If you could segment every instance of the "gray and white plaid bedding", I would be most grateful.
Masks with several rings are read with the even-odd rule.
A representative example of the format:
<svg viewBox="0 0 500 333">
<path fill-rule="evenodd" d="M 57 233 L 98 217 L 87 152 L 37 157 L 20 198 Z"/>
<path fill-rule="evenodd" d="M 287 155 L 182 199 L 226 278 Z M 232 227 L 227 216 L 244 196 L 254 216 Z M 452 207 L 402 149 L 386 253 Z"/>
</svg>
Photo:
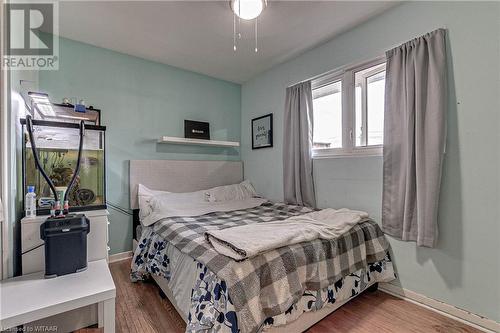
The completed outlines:
<svg viewBox="0 0 500 333">
<path fill-rule="evenodd" d="M 332 240 L 317 240 L 279 248 L 243 261 L 238 262 L 215 251 L 205 238 L 206 230 L 223 229 L 235 226 L 281 220 L 294 216 L 312 212 L 310 208 L 274 203 L 267 203 L 257 207 L 238 211 L 210 213 L 199 217 L 178 217 L 162 219 L 153 225 L 153 232 L 159 235 L 185 253 L 204 264 L 222 280 L 227 283 L 229 296 L 237 312 L 239 328 L 244 332 L 256 332 L 261 328 L 266 318 L 283 313 L 302 297 L 305 290 L 321 290 L 345 276 L 365 267 L 370 263 L 384 259 L 390 246 L 377 224 L 371 221 L 361 223 L 339 238 Z"/>
</svg>

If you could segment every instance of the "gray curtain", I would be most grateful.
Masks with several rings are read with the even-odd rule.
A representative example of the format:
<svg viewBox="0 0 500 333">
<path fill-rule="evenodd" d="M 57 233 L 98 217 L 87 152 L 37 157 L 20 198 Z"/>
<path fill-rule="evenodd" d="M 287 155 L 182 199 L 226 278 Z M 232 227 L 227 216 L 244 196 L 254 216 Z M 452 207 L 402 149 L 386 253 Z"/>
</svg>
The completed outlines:
<svg viewBox="0 0 500 333">
<path fill-rule="evenodd" d="M 386 52 L 387 61 L 385 103 L 383 189 L 382 223 L 384 232 L 405 241 L 416 241 L 418 246 L 434 247 L 438 236 L 437 221 L 442 162 L 445 148 L 447 107 L 447 71 L 445 41 L 445 30 L 439 29 Z"/>
<path fill-rule="evenodd" d="M 313 108 L 311 82 L 307 81 L 293 86 L 286 89 L 286 97 L 284 117 L 283 140 L 283 153 L 284 197 L 286 203 L 315 207 L 316 204 L 315 199 L 311 150 L 312 146 L 313 117 L 312 106 Z"/>
</svg>

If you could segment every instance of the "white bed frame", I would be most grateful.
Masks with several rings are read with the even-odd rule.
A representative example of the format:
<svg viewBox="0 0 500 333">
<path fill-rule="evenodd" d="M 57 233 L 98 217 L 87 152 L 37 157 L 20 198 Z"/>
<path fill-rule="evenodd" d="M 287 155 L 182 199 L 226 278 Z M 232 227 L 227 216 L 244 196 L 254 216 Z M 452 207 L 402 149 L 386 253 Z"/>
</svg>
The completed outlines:
<svg viewBox="0 0 500 333">
<path fill-rule="evenodd" d="M 239 161 L 196 161 L 162 160 L 130 160 L 130 204 L 132 209 L 138 209 L 137 188 L 140 183 L 152 189 L 174 192 L 188 192 L 206 189 L 212 187 L 237 183 L 243 181 L 243 164 Z M 273 333 L 298 333 L 306 330 L 352 299 L 352 298 L 335 305 L 329 304 L 320 310 L 304 313 L 296 320 L 286 325 L 269 328 L 266 332 Z M 163 279 L 153 276 L 153 278 L 184 320 L 188 322 L 183 313 L 179 309 L 172 292 Z"/>
</svg>

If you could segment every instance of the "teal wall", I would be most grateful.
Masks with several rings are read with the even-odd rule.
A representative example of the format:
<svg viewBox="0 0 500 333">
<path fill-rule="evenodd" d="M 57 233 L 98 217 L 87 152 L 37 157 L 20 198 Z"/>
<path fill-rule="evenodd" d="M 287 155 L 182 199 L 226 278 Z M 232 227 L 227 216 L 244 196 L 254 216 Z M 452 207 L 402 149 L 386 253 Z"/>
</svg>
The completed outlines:
<svg viewBox="0 0 500 333">
<path fill-rule="evenodd" d="M 500 3 L 456 2 L 406 2 L 325 44 L 281 65 L 275 67 L 243 85 L 242 90 L 242 155 L 245 165 L 245 174 L 265 196 L 275 199 L 282 199 L 282 129 L 285 87 L 347 64 L 368 60 L 401 43 L 440 27 L 447 28 L 449 33 L 450 95 L 448 147 L 445 159 L 439 220 L 440 237 L 437 249 L 417 248 L 415 244 L 391 240 L 399 279 L 397 283 L 410 290 L 496 320 L 500 322 L 500 279 L 499 158 L 499 133 L 500 87 L 499 83 L 500 35 Z M 366 210 L 379 221 L 381 215 L 382 157 L 353 157 L 315 160 L 314 167 L 318 203 L 322 207 L 347 207 Z M 252 118 L 274 112 L 274 148 L 251 151 L 250 122 Z"/>
<path fill-rule="evenodd" d="M 39 89 L 48 93 L 52 101 L 61 101 L 63 97 L 76 97 L 85 99 L 86 103 L 102 110 L 102 124 L 106 125 L 107 201 L 128 209 L 129 205 L 128 164 L 130 159 L 209 159 L 240 160 L 239 149 L 157 144 L 156 140 L 162 135 L 175 136 L 183 136 L 184 119 L 209 121 L 211 126 L 211 137 L 215 139 L 240 141 L 240 130 L 241 86 L 236 84 L 115 52 L 66 39 L 60 39 L 60 62 L 58 71 L 39 71 Z M 132 224 L 130 217 L 110 208 L 110 254 L 131 250 Z"/>
</svg>

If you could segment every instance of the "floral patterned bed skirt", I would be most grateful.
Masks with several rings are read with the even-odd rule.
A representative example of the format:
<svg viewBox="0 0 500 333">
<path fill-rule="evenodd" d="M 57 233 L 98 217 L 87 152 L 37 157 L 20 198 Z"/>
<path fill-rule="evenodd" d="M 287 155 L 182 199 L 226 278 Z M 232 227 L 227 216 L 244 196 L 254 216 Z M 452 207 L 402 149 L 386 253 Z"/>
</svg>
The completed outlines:
<svg viewBox="0 0 500 333">
<path fill-rule="evenodd" d="M 189 311 L 186 332 L 229 332 L 234 333 L 239 332 L 237 315 L 228 294 L 226 283 L 220 279 L 203 264 L 197 262 L 197 278 L 191 294 L 191 306 Z M 306 312 L 319 310 L 326 306 L 334 306 L 356 296 L 375 282 L 387 282 L 394 279 L 395 275 L 389 253 L 384 260 L 374 263 L 345 277 L 321 291 L 305 291 L 302 298 L 284 313 L 266 319 L 262 326 L 263 330 L 275 326 L 284 325 L 295 320 L 302 314 Z M 170 261 L 166 253 L 166 242 L 159 236 L 147 230 L 143 236 L 136 250 L 132 264 L 131 280 L 135 282 L 147 278 L 149 274 L 155 274 L 170 280 Z"/>
</svg>

